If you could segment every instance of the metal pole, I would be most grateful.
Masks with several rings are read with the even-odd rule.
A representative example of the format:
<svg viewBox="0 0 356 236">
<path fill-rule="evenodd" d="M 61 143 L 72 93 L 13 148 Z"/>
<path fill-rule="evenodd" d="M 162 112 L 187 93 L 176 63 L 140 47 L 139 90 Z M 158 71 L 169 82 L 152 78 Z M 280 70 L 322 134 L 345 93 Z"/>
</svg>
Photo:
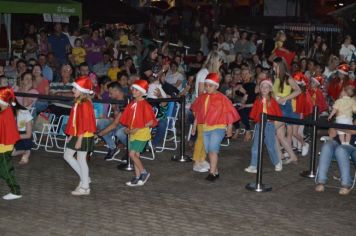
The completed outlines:
<svg viewBox="0 0 356 236">
<path fill-rule="evenodd" d="M 254 183 L 250 183 L 246 185 L 246 189 L 251 191 L 260 192 L 264 192 L 271 191 L 273 187 L 268 187 L 263 184 L 262 183 L 262 166 L 263 158 L 262 160 L 263 148 L 264 137 L 266 122 L 267 124 L 267 114 L 262 112 L 261 117 L 261 122 L 258 139 L 258 152 L 257 167 L 256 182 Z"/>
<path fill-rule="evenodd" d="M 127 135 L 127 141 L 126 158 L 126 163 L 124 162 L 118 165 L 117 167 L 119 170 L 132 171 L 134 170 L 134 166 L 131 162 L 131 160 L 129 156 L 129 135 Z"/>
<path fill-rule="evenodd" d="M 312 136 L 312 143 L 310 155 L 310 162 L 309 169 L 308 171 L 304 171 L 300 173 L 301 176 L 307 178 L 315 178 L 316 170 L 316 158 L 317 152 L 316 148 L 317 144 L 317 125 L 315 124 L 313 125 Z M 314 106 L 313 115 L 313 121 L 316 122 L 318 118 L 318 107 L 316 106 Z"/>
<path fill-rule="evenodd" d="M 192 161 L 191 157 L 185 155 L 185 115 L 186 117 L 185 113 L 186 101 L 185 96 L 182 96 L 181 99 L 181 107 L 180 105 L 181 112 L 180 110 L 181 116 L 181 123 L 180 142 L 180 151 L 179 156 L 175 155 L 171 158 L 171 160 L 181 162 L 188 162 Z"/>
</svg>

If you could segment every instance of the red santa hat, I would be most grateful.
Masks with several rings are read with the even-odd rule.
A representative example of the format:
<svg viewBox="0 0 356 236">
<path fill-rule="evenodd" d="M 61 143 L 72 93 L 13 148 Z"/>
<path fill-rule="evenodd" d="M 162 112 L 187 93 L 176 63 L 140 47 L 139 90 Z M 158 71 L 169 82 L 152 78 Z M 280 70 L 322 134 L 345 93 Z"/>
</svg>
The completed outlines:
<svg viewBox="0 0 356 236">
<path fill-rule="evenodd" d="M 295 72 L 293 76 L 293 78 L 296 82 L 296 83 L 300 85 L 301 84 L 306 85 L 308 81 L 304 74 L 302 72 L 298 71 L 299 72 Z"/>
<path fill-rule="evenodd" d="M 338 66 L 338 72 L 345 75 L 348 75 L 349 69 L 350 69 L 348 64 L 342 64 Z"/>
<path fill-rule="evenodd" d="M 131 87 L 136 89 L 141 92 L 145 95 L 147 92 L 149 85 L 147 81 L 145 80 L 141 80 L 143 79 L 139 80 L 138 80 L 133 83 Z"/>
<path fill-rule="evenodd" d="M 9 106 L 10 105 L 14 106 L 17 104 L 13 101 L 15 101 L 15 97 L 14 92 L 10 87 L 1 87 L 0 90 L 0 104 L 5 106 Z"/>
<path fill-rule="evenodd" d="M 272 81 L 268 78 L 264 78 L 266 79 L 262 79 L 260 82 L 260 86 L 259 84 L 260 88 L 263 84 L 267 84 L 271 87 L 273 87 Z"/>
<path fill-rule="evenodd" d="M 79 76 L 72 84 L 73 88 L 74 87 L 81 92 L 87 94 L 93 94 L 93 84 L 91 79 L 87 76 Z"/>
<path fill-rule="evenodd" d="M 205 81 L 205 83 L 213 84 L 214 85 L 218 87 L 219 87 L 220 79 L 218 73 L 209 73 L 206 78 Z"/>
<path fill-rule="evenodd" d="M 324 84 L 324 80 L 323 76 L 319 75 L 318 76 L 312 77 L 312 81 L 316 84 L 319 85 L 323 85 Z"/>
</svg>

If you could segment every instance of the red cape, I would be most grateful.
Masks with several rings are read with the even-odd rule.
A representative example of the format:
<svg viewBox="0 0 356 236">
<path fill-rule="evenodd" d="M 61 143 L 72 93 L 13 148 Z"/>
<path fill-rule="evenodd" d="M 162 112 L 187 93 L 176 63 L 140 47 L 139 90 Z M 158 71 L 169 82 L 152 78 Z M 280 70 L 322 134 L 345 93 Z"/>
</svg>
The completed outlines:
<svg viewBox="0 0 356 236">
<path fill-rule="evenodd" d="M 262 99 L 259 97 L 257 97 L 253 105 L 249 116 L 253 121 L 257 123 L 261 122 L 261 115 L 263 112 L 263 106 Z M 267 114 L 269 115 L 278 116 L 282 116 L 282 112 L 279 105 L 274 98 L 271 98 L 269 102 L 267 104 Z"/>
<path fill-rule="evenodd" d="M 327 92 L 328 90 L 328 95 L 332 97 L 334 101 L 338 99 L 343 88 L 348 85 L 353 85 L 353 82 L 350 80 L 346 81 L 342 81 L 342 83 L 340 83 L 340 79 L 339 78 L 335 78 L 330 82 Z"/>
<path fill-rule="evenodd" d="M 220 92 L 214 94 L 204 94 L 199 96 L 192 105 L 191 109 L 195 114 L 198 124 L 205 124 L 209 126 L 225 124 L 231 124 L 241 119 L 236 109 L 232 104 L 230 100 Z M 209 95 L 210 96 L 207 107 L 207 111 L 205 111 L 205 102 Z"/>
<path fill-rule="evenodd" d="M 72 107 L 69 119 L 66 128 L 65 132 L 67 135 L 74 136 L 78 136 L 84 134 L 85 132 L 94 133 L 96 132 L 96 121 L 93 106 L 91 102 L 87 100 L 88 101 L 83 101 L 77 104 L 76 113 L 75 110 L 75 105 Z M 75 124 L 73 124 L 73 119 L 75 119 Z"/>
<path fill-rule="evenodd" d="M 308 92 L 304 92 L 302 93 L 296 97 L 296 110 L 295 112 L 302 115 L 302 119 L 303 118 L 313 113 L 313 102 L 311 97 L 309 93 Z"/>
<path fill-rule="evenodd" d="M 2 111 L 0 113 L 0 144 L 7 145 L 14 145 L 20 138 L 15 118 L 13 112 L 13 110 L 9 107 Z"/>
<path fill-rule="evenodd" d="M 120 123 L 124 126 L 131 128 L 144 128 L 149 121 L 153 121 L 153 123 L 152 127 L 155 127 L 158 123 L 154 113 L 152 107 L 146 100 L 142 100 L 137 102 L 134 100 L 127 105 L 120 118 Z"/>
<path fill-rule="evenodd" d="M 274 52 L 276 56 L 281 57 L 285 59 L 289 69 L 290 69 L 291 65 L 292 62 L 296 54 L 294 53 L 296 52 L 291 52 L 277 48 Z"/>
<path fill-rule="evenodd" d="M 328 110 L 328 105 L 326 101 L 326 99 L 323 94 L 323 93 L 320 88 L 315 88 L 317 89 L 310 89 L 309 91 L 311 98 L 313 102 L 314 103 L 312 104 L 317 106 L 320 113 Z"/>
</svg>

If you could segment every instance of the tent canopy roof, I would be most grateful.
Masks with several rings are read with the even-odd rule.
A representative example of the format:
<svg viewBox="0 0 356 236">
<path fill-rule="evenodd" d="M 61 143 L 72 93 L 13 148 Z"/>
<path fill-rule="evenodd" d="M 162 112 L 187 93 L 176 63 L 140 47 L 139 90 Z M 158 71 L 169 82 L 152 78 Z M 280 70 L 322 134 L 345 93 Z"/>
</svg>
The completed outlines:
<svg viewBox="0 0 356 236">
<path fill-rule="evenodd" d="M 0 13 L 8 13 L 31 14 L 45 14 L 43 13 L 55 14 L 75 16 L 81 17 L 82 13 L 81 3 L 75 1 L 69 0 L 0 0 Z"/>
</svg>

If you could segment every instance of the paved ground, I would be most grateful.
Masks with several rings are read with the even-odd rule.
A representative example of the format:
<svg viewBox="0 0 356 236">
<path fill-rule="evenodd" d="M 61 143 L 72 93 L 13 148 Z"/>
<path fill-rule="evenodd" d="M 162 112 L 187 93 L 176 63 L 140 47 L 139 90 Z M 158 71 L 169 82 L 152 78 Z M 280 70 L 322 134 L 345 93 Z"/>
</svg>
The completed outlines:
<svg viewBox="0 0 356 236">
<path fill-rule="evenodd" d="M 333 235 L 355 235 L 356 197 L 355 191 L 346 197 L 339 196 L 336 189 L 330 188 L 324 193 L 315 193 L 313 180 L 300 177 L 299 172 L 307 168 L 307 159 L 300 159 L 298 165 L 286 166 L 281 173 L 274 172 L 269 161 L 265 161 L 264 181 L 274 187 L 270 193 L 256 193 L 245 190 L 246 183 L 255 181 L 254 175 L 242 172 L 248 164 L 250 145 L 239 140 L 233 142 L 229 148 L 223 148 L 221 162 L 221 178 L 215 183 L 209 183 L 204 179 L 206 174 L 193 173 L 190 163 L 177 163 L 169 160 L 173 152 L 159 154 L 155 161 L 145 161 L 146 168 L 151 171 L 152 176 L 145 186 L 140 188 L 128 188 L 123 183 L 131 178 L 131 173 L 116 170 L 116 163 L 103 161 L 99 154 L 90 164 L 92 184 L 92 195 L 85 197 L 72 197 L 69 192 L 74 189 L 79 180 L 59 154 L 50 154 L 39 151 L 33 153 L 30 163 L 26 166 L 18 166 L 16 157 L 16 173 L 23 190 L 23 198 L 13 202 L 0 201 L 0 234 L 5 236 L 12 235 L 158 235 Z M 7 193 L 7 188 L 1 183 L 0 188 L 0 195 Z"/>
</svg>

